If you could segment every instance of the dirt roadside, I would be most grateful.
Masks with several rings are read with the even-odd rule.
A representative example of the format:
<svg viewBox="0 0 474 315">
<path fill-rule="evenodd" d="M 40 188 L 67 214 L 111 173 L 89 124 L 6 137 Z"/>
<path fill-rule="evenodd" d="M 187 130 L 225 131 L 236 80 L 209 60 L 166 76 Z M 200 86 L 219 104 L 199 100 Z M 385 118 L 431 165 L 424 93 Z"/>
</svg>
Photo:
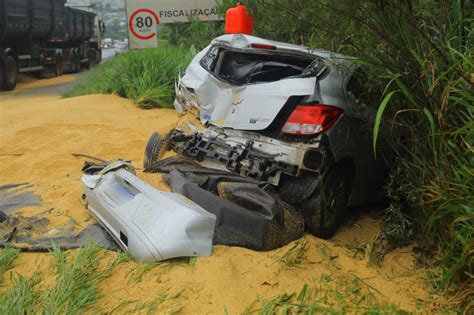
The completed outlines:
<svg viewBox="0 0 474 315">
<path fill-rule="evenodd" d="M 363 247 L 378 233 L 378 220 L 370 214 L 362 214 L 358 219 L 347 224 L 332 241 L 323 241 L 307 234 L 303 239 L 278 250 L 261 253 L 239 248 L 215 246 L 212 257 L 198 258 L 190 263 L 181 261 L 147 266 L 130 262 L 119 265 L 101 285 L 102 298 L 95 305 L 102 311 L 114 309 L 118 314 L 134 308 L 132 303 L 152 301 L 159 293 L 177 296 L 160 310 L 164 312 L 180 309 L 182 313 L 238 313 L 259 308 L 258 298 L 271 299 L 276 296 L 301 291 L 305 284 L 316 290 L 322 304 L 341 310 L 349 309 L 358 303 L 368 308 L 392 304 L 406 311 L 433 311 L 446 302 L 442 298 L 429 292 L 429 286 L 425 270 L 417 268 L 410 248 L 399 249 L 386 256 L 381 267 L 368 267 L 364 255 L 358 255 L 350 248 Z M 79 181 L 83 159 L 73 157 L 70 153 L 85 153 L 111 160 L 122 158 L 133 160 L 134 165 L 140 168 L 143 162 L 143 152 L 147 139 L 153 131 L 164 132 L 176 126 L 179 120 L 173 110 L 161 109 L 143 111 L 134 107 L 130 101 L 115 96 L 93 95 L 61 100 L 58 94 L 76 79 L 72 75 L 51 80 L 24 80 L 15 92 L 0 93 L 0 185 L 27 182 L 33 184 L 35 192 L 44 200 L 44 207 L 23 210 L 24 215 L 45 214 L 52 222 L 51 232 L 57 227 L 72 224 L 78 231 L 93 220 L 79 201 L 81 186 Z M 29 276 L 37 271 L 44 276 L 44 285 L 48 286 L 54 279 L 49 273 L 50 254 L 23 254 L 15 262 L 11 272 Z M 138 175 L 156 187 L 164 187 L 159 175 L 145 174 L 139 170 Z M 290 266 L 285 258 L 296 254 L 298 263 Z M 105 260 L 112 260 L 116 253 L 104 253 Z M 6 286 L 10 283 L 8 272 L 4 277 Z"/>
</svg>

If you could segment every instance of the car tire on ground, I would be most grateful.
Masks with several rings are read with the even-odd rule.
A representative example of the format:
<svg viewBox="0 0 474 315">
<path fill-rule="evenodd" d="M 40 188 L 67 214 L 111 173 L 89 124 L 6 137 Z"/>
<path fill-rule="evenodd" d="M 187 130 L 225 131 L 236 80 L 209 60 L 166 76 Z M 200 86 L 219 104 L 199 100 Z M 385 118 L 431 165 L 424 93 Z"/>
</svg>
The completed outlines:
<svg viewBox="0 0 474 315">
<path fill-rule="evenodd" d="M 167 135 L 161 136 L 155 132 L 151 136 L 148 142 L 145 150 L 144 163 L 144 170 L 150 170 L 157 161 L 159 161 L 170 148 L 170 133 L 166 134 Z"/>
<path fill-rule="evenodd" d="M 347 210 L 348 201 L 352 186 L 352 177 L 348 173 L 345 168 L 340 166 L 332 169 L 327 173 L 323 179 L 321 184 L 311 197 L 306 200 L 302 207 L 305 219 L 306 228 L 311 234 L 324 239 L 329 239 L 334 235 L 342 221 Z"/>
<path fill-rule="evenodd" d="M 310 196 L 311 196 L 316 188 L 319 181 L 317 173 L 307 172 L 302 175 L 303 176 L 297 177 L 291 176 L 283 174 L 280 179 L 280 183 L 278 186 L 278 193 L 282 200 L 288 203 L 293 204 L 300 204 Z"/>
<path fill-rule="evenodd" d="M 16 85 L 17 74 L 18 68 L 17 70 L 17 65 L 14 58 L 11 56 L 7 56 L 6 58 L 4 67 L 3 72 L 3 89 L 7 91 L 11 91 L 15 89 Z"/>
</svg>

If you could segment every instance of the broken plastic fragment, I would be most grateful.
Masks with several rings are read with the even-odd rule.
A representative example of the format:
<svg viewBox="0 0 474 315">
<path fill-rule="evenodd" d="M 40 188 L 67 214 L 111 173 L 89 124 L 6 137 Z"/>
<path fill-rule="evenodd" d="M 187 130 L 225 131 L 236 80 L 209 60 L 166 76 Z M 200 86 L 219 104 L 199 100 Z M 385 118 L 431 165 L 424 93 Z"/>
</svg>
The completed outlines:
<svg viewBox="0 0 474 315">
<path fill-rule="evenodd" d="M 93 215 L 116 241 L 122 249 L 126 251 L 135 259 L 146 262 L 157 261 L 178 257 L 201 256 L 210 256 L 212 251 L 212 243 L 216 217 L 182 195 L 160 191 L 149 185 L 127 170 L 120 168 L 103 175 L 98 183 L 96 175 L 86 175 L 82 177 L 85 199 L 88 208 Z M 90 184 L 96 182 L 96 186 Z"/>
</svg>

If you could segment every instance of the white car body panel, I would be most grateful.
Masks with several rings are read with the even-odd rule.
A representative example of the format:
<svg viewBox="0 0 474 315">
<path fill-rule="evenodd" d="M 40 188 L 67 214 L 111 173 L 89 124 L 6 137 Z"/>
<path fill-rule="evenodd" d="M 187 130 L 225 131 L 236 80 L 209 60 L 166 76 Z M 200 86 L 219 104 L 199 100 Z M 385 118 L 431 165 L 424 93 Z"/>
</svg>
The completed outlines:
<svg viewBox="0 0 474 315">
<path fill-rule="evenodd" d="M 212 251 L 212 243 L 216 217 L 182 195 L 160 191 L 146 183 L 130 172 L 124 169 L 119 169 L 103 175 L 84 175 L 82 179 L 84 186 L 84 200 L 92 214 L 117 242 L 121 247 L 137 260 L 147 262 L 159 261 L 179 257 L 202 256 L 210 256 Z"/>
<path fill-rule="evenodd" d="M 246 130 L 263 130 L 269 126 L 286 103 L 290 96 L 305 96 L 314 94 L 317 78 L 314 76 L 310 77 L 288 78 L 272 82 L 264 82 L 236 85 L 224 82 L 215 77 L 202 66 L 200 62 L 214 44 L 227 45 L 236 48 L 251 49 L 249 45 L 254 44 L 273 45 L 281 52 L 293 53 L 312 55 L 315 59 L 320 58 L 329 59 L 333 57 L 343 58 L 337 54 L 320 50 L 311 50 L 306 47 L 272 41 L 252 36 L 238 34 L 236 35 L 224 35 L 214 39 L 212 43 L 195 56 L 186 71 L 185 75 L 181 76 L 176 91 L 178 100 L 173 103 L 179 114 L 189 110 L 199 116 L 202 124 L 210 124 L 219 127 Z M 334 97 L 327 95 L 323 101 L 327 104 L 342 106 L 340 99 L 340 89 L 333 89 L 335 93 Z M 326 80 L 320 84 L 330 91 L 334 80 Z M 333 71 L 330 75 L 336 80 L 340 80 L 338 71 Z"/>
<path fill-rule="evenodd" d="M 181 82 L 185 86 L 194 90 L 196 97 L 197 104 L 191 101 L 187 107 L 189 108 L 196 107 L 199 111 L 199 118 L 203 124 L 208 123 L 216 126 L 228 128 L 250 130 L 262 130 L 268 127 L 278 113 L 286 103 L 290 95 L 309 95 L 313 93 L 316 82 L 316 77 L 304 78 L 291 78 L 273 82 L 238 86 L 225 83 L 215 78 L 197 63 L 193 63 L 188 69 Z M 186 94 L 186 90 L 180 93 Z M 177 111 L 181 110 L 176 106 Z"/>
</svg>

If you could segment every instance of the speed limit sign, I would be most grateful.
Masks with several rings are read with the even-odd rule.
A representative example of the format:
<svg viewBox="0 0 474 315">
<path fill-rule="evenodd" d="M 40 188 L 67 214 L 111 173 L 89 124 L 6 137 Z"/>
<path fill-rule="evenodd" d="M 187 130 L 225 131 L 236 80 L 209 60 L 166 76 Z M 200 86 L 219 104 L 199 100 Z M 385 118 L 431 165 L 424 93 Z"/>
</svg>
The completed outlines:
<svg viewBox="0 0 474 315">
<path fill-rule="evenodd" d="M 159 23 L 159 19 L 157 14 L 153 11 L 145 8 L 141 8 L 134 11 L 131 15 L 129 19 L 129 30 L 131 34 L 130 43 L 135 49 L 144 48 L 150 48 L 157 47 L 157 42 L 156 38 L 157 26 Z"/>
<path fill-rule="evenodd" d="M 157 47 L 157 26 L 160 24 L 183 22 L 188 22 L 190 19 L 204 21 L 211 21 L 223 19 L 217 14 L 217 5 L 223 1 L 209 0 L 126 0 L 127 14 L 129 33 L 129 44 L 131 49 L 137 49 Z"/>
</svg>

